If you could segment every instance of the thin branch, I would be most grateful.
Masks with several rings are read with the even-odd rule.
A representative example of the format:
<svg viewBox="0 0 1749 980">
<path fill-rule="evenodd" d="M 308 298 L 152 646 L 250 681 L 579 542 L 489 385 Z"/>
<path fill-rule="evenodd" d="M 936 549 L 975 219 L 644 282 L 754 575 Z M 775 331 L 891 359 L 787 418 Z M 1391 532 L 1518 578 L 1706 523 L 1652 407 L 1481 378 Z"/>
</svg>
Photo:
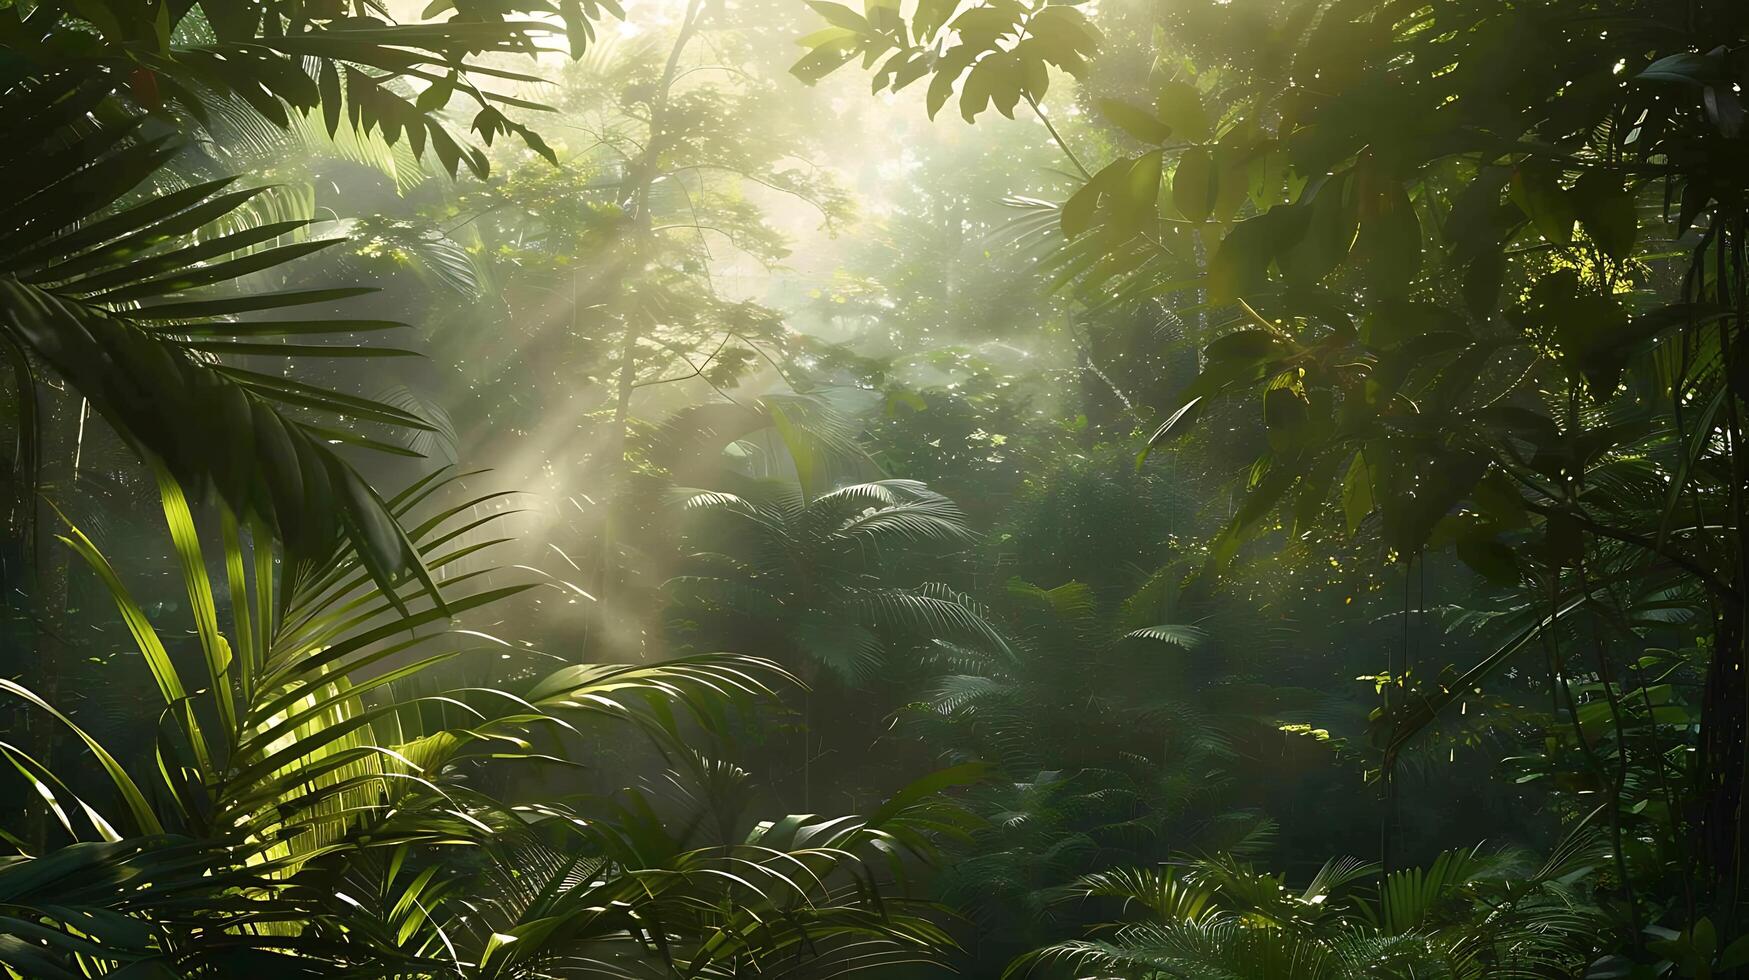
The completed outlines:
<svg viewBox="0 0 1749 980">
<path fill-rule="evenodd" d="M 734 335 L 734 331 L 730 330 L 725 332 L 718 345 L 702 364 L 694 365 L 686 354 L 654 338 L 647 338 L 668 349 L 693 369 L 691 373 L 667 378 L 658 378 L 636 383 L 632 386 L 634 389 L 661 384 L 676 382 L 702 376 L 703 371 L 712 363 L 725 347 L 729 339 Z"/>
<path fill-rule="evenodd" d="M 1046 128 L 1050 135 L 1085 179 L 1091 180 L 1093 175 L 1081 161 L 1064 139 L 1049 118 L 1043 111 L 1034 97 L 1029 94 L 1025 96 L 1027 103 Z"/>
<path fill-rule="evenodd" d="M 668 172 L 672 175 L 692 170 L 701 170 L 710 169 L 728 172 L 782 194 L 793 197 L 806 203 L 818 210 L 827 221 L 831 222 L 831 215 L 821 203 L 800 189 L 782 186 L 737 168 L 722 164 L 701 163 L 678 167 Z"/>
<path fill-rule="evenodd" d="M 1718 577 L 1717 573 L 1707 569 L 1685 555 L 1661 546 L 1652 539 L 1610 526 L 1597 521 L 1576 504 L 1564 507 L 1527 499 L 1526 506 L 1546 516 L 1563 515 L 1573 519 L 1578 525 L 1596 535 L 1632 545 L 1662 557 L 1699 578 L 1715 591 L 1735 599 L 1740 599 L 1740 593 L 1736 588 Z"/>
</svg>

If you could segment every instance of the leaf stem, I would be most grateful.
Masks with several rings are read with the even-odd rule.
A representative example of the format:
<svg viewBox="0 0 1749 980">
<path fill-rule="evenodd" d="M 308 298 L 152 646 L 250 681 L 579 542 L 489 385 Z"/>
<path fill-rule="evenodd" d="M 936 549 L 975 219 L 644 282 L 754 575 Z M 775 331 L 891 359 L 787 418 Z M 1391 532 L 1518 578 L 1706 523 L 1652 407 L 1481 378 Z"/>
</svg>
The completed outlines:
<svg viewBox="0 0 1749 980">
<path fill-rule="evenodd" d="M 1028 94 L 1025 98 L 1028 104 L 1045 127 L 1055 142 L 1085 179 L 1091 180 L 1093 175 L 1077 156 L 1058 131 L 1032 95 Z"/>
</svg>

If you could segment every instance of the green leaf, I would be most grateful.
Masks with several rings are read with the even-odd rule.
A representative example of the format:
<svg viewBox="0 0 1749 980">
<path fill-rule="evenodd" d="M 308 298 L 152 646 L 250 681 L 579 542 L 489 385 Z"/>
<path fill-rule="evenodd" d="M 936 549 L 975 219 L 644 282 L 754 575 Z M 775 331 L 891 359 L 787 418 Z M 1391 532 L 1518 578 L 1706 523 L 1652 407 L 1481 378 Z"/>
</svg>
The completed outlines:
<svg viewBox="0 0 1749 980">
<path fill-rule="evenodd" d="M 124 209 L 72 231 L 55 237 L 6 260 L 6 266 L 17 269 L 29 269 L 55 258 L 83 252 L 75 262 L 89 262 L 130 242 L 139 249 L 164 241 L 165 227 L 160 223 L 210 198 L 216 193 L 236 181 L 237 177 L 228 177 L 202 183 L 161 196 L 152 201 Z M 248 191 L 237 203 L 258 192 Z M 227 212 L 227 207 L 214 213 L 214 217 Z M 32 278 L 45 279 L 54 277 L 38 274 Z M 71 263 L 62 263 L 61 268 L 65 268 Z M 193 227 L 205 224 L 208 218 Z"/>
<path fill-rule="evenodd" d="M 1249 491 L 1226 526 L 1217 534 L 1210 548 L 1208 567 L 1219 574 L 1230 566 L 1240 547 L 1260 530 L 1266 517 L 1301 478 L 1302 473 L 1294 467 L 1277 461 Z"/>
<path fill-rule="evenodd" d="M 1589 171 L 1577 181 L 1572 192 L 1572 201 L 1578 218 L 1588 235 L 1606 255 L 1619 261 L 1632 254 L 1638 232 L 1638 221 L 1633 193 L 1622 185 L 1619 177 L 1600 171 Z"/>
<path fill-rule="evenodd" d="M 1158 202 L 1161 186 L 1163 159 L 1163 151 L 1156 150 L 1137 157 L 1126 172 L 1121 199 L 1114 215 L 1114 225 L 1124 238 L 1151 228 L 1158 218 Z"/>
<path fill-rule="evenodd" d="M 1560 185 L 1558 171 L 1549 165 L 1527 162 L 1514 171 L 1510 186 L 1510 197 L 1544 237 L 1550 241 L 1563 246 L 1571 244 L 1576 211 L 1572 197 Z"/>
<path fill-rule="evenodd" d="M 1136 464 L 1139 469 L 1155 446 L 1179 434 L 1190 426 L 1206 396 L 1199 395 L 1190 399 L 1180 407 L 1157 428 L 1137 457 Z"/>
<path fill-rule="evenodd" d="M 938 68 L 927 90 L 926 99 L 926 110 L 928 116 L 932 121 L 951 95 L 960 68 L 950 71 Z"/>
<path fill-rule="evenodd" d="M 289 320 L 280 320 L 240 322 L 236 321 L 215 321 L 199 323 L 179 323 L 152 328 L 157 332 L 190 337 L 273 337 L 380 331 L 408 328 L 408 324 L 396 321 L 357 319 Z"/>
<path fill-rule="evenodd" d="M 918 779 L 900 789 L 869 816 L 868 821 L 870 825 L 878 825 L 899 816 L 905 809 L 950 788 L 975 784 L 989 777 L 991 768 L 988 763 L 972 762 L 957 765 L 933 772 Z"/>
<path fill-rule="evenodd" d="M 1400 183 L 1388 182 L 1368 205 L 1363 202 L 1353 250 L 1367 280 L 1374 290 L 1391 294 L 1401 294 L 1409 289 L 1421 267 L 1422 249 L 1419 221 L 1410 198 Z"/>
<path fill-rule="evenodd" d="M 1504 587 L 1517 586 L 1521 580 L 1521 573 L 1515 551 L 1497 537 L 1489 534 L 1470 534 L 1458 539 L 1456 549 L 1459 559 L 1493 584 Z"/>
<path fill-rule="evenodd" d="M 1013 119 L 1014 113 L 1027 82 L 1023 62 L 1012 52 L 992 56 L 979 63 L 996 62 L 991 68 L 990 95 L 992 105 L 1006 118 Z"/>
<path fill-rule="evenodd" d="M 415 357 L 421 356 L 417 351 L 373 345 L 260 343 L 212 339 L 198 339 L 178 342 L 183 349 L 238 356 L 253 356 L 315 358 L 320 357 L 354 359 L 362 358 Z"/>
<path fill-rule="evenodd" d="M 872 33 L 869 23 L 864 17 L 847 6 L 827 0 L 807 0 L 808 5 L 833 25 L 862 34 Z"/>
<path fill-rule="evenodd" d="M 265 224 L 213 237 L 198 243 L 145 256 L 124 252 L 116 256 L 123 264 L 109 271 L 86 276 L 58 287 L 64 290 L 86 295 L 142 281 L 146 277 L 194 269 L 200 264 L 293 234 L 307 226 L 306 220 L 292 220 Z M 31 281 L 44 282 L 70 278 L 70 267 L 82 264 L 78 260 L 47 270 L 38 276 L 31 277 Z"/>
<path fill-rule="evenodd" d="M 1268 282 L 1268 270 L 1274 255 L 1283 208 L 1279 207 L 1237 223 L 1220 243 L 1209 263 L 1206 278 L 1207 297 L 1211 303 L 1230 303 L 1244 295 L 1264 288 Z"/>
<path fill-rule="evenodd" d="M 1180 80 L 1172 80 L 1162 85 L 1157 94 L 1156 117 L 1183 141 L 1198 142 L 1208 139 L 1211 135 L 1209 122 L 1203 108 L 1201 95 L 1194 84 Z"/>
<path fill-rule="evenodd" d="M 384 403 L 295 381 L 291 379 L 226 366 L 217 368 L 218 373 L 269 398 L 386 424 L 431 431 L 433 426 L 416 416 Z"/>
<path fill-rule="evenodd" d="M 1096 104 L 1101 115 L 1134 138 L 1145 143 L 1162 143 L 1171 136 L 1173 129 L 1148 112 L 1129 103 L 1115 99 L 1099 99 Z"/>
<path fill-rule="evenodd" d="M 1173 177 L 1172 192 L 1174 205 L 1183 217 L 1192 222 L 1199 223 L 1206 221 L 1213 209 L 1218 192 L 1218 175 L 1209 151 L 1200 147 L 1190 147 L 1180 155 Z"/>
<path fill-rule="evenodd" d="M 1366 455 L 1364 451 L 1356 453 L 1344 477 L 1342 492 L 1342 504 L 1347 533 L 1352 538 L 1362 522 L 1375 508 L 1371 474 L 1366 462 Z"/>
<path fill-rule="evenodd" d="M 320 61 L 318 73 L 318 92 L 325 129 L 331 139 L 338 133 L 343 107 L 342 91 L 338 68 L 332 60 L 324 59 Z"/>
<path fill-rule="evenodd" d="M 90 298 L 92 303 L 111 304 L 176 293 L 237 278 L 284 264 L 293 260 L 342 243 L 345 239 L 321 239 L 270 248 L 239 257 L 120 287 Z"/>
<path fill-rule="evenodd" d="M 431 113 L 442 109 L 448 102 L 456 89 L 459 73 L 452 72 L 439 81 L 429 84 L 415 99 L 415 108 L 422 113 Z"/>
<path fill-rule="evenodd" d="M 1103 195 L 1120 181 L 1126 178 L 1133 166 L 1133 161 L 1121 158 L 1103 168 L 1096 174 L 1062 205 L 1059 217 L 1060 227 L 1065 237 L 1072 240 L 1091 229 Z"/>
<path fill-rule="evenodd" d="M 1193 649 L 1207 639 L 1208 635 L 1205 631 L 1195 626 L 1178 624 L 1161 624 L 1132 630 L 1124 634 L 1123 639 L 1135 639 L 1150 640 L 1187 650 Z"/>
<path fill-rule="evenodd" d="M 1395 348 L 1431 337 L 1443 335 L 1453 336 L 1453 344 L 1467 336 L 1467 322 L 1460 316 L 1434 303 L 1414 302 L 1393 296 L 1379 299 L 1365 318 L 1361 336 L 1368 345 L 1381 348 Z"/>
<path fill-rule="evenodd" d="M 213 587 L 208 573 L 194 520 L 181 487 L 162 464 L 155 464 L 154 469 L 159 488 L 163 511 L 182 570 L 185 589 L 194 617 L 196 631 L 208 669 L 208 675 L 222 722 L 227 732 L 237 731 L 235 688 L 232 652 L 226 639 L 219 631 Z"/>
<path fill-rule="evenodd" d="M 825 462 L 820 453 L 816 451 L 814 442 L 808 438 L 804 427 L 774 403 L 769 409 L 772 423 L 789 453 L 797 475 L 797 479 L 804 501 L 812 499 L 819 491 Z"/>
<path fill-rule="evenodd" d="M 1700 87 L 1712 81 L 1725 80 L 1724 59 L 1719 53 L 1706 53 L 1682 52 L 1661 58 L 1639 72 L 1639 79 L 1663 82 L 1671 82 Z"/>
<path fill-rule="evenodd" d="M 929 41 L 948 21 L 958 7 L 958 0 L 919 0 L 913 19 L 913 32 L 920 41 Z"/>
<path fill-rule="evenodd" d="M 1292 348 L 1282 335 L 1272 330 L 1258 329 L 1244 329 L 1225 334 L 1208 345 L 1204 352 L 1204 358 L 1211 368 L 1237 364 L 1248 365 L 1258 365 L 1289 352 Z"/>
<path fill-rule="evenodd" d="M 1249 159 L 1247 167 L 1247 192 L 1253 205 L 1260 211 L 1265 211 L 1272 207 L 1283 203 L 1289 164 L 1288 153 L 1276 141 L 1269 141 L 1258 146 Z"/>
<path fill-rule="evenodd" d="M 961 84 L 959 99 L 960 114 L 967 123 L 974 122 L 976 116 L 987 108 L 997 88 L 1003 84 L 1002 77 L 1008 65 L 1007 57 L 999 53 L 993 53 L 976 62 Z"/>
<path fill-rule="evenodd" d="M 1272 451 L 1278 455 L 1292 455 L 1304 450 L 1303 441 L 1307 433 L 1310 421 L 1310 406 L 1302 394 L 1291 387 L 1273 387 L 1266 391 L 1263 401 L 1264 417 L 1267 438 Z"/>
<path fill-rule="evenodd" d="M 186 697 L 186 691 L 167 650 L 141 606 L 120 578 L 111 564 L 85 534 L 62 517 L 70 535 L 59 538 L 87 563 L 114 602 L 166 705 L 173 705 Z"/>
<path fill-rule="evenodd" d="M 1225 134 L 1215 148 L 1213 156 L 1216 191 L 1211 219 L 1221 222 L 1231 221 L 1250 195 L 1253 156 L 1268 152 L 1268 145 L 1258 141 L 1254 127 L 1247 123 L 1232 128 Z"/>
<path fill-rule="evenodd" d="M 9 693 L 48 713 L 79 738 L 121 794 L 139 830 L 146 834 L 164 834 L 164 828 L 146 798 L 125 768 L 105 747 L 69 718 L 32 691 L 10 680 L 0 677 L 0 692 Z"/>
<path fill-rule="evenodd" d="M 1716 965 L 1719 970 L 1726 971 L 1740 968 L 1749 964 L 1749 934 L 1739 937 L 1727 946 L 1720 955 Z"/>
<path fill-rule="evenodd" d="M 803 82 L 811 85 L 834 72 L 854 58 L 860 47 L 860 41 L 855 34 L 847 32 L 830 34 L 821 32 L 811 37 L 818 41 L 811 51 L 789 68 L 790 73 Z M 830 29 L 837 32 L 842 29 Z"/>
<path fill-rule="evenodd" d="M 1531 526 L 1529 513 L 1524 498 L 1510 478 L 1501 469 L 1493 468 L 1479 481 L 1471 494 L 1471 501 L 1480 513 L 1493 527 L 1503 530 L 1522 530 Z"/>
<path fill-rule="evenodd" d="M 131 319 L 149 321 L 172 320 L 193 320 L 239 313 L 274 310 L 296 306 L 331 302 L 370 294 L 376 291 L 373 287 L 340 287 L 335 288 L 262 292 L 242 296 L 204 299 L 199 298 L 147 306 L 130 312 Z"/>
<path fill-rule="evenodd" d="M 1710 959 L 1717 948 L 1717 931 L 1710 918 L 1702 916 L 1693 926 L 1690 935 L 1690 941 L 1693 948 L 1703 959 Z"/>
<path fill-rule="evenodd" d="M 1473 317 L 1485 321 L 1491 319 L 1498 311 L 1500 295 L 1507 267 L 1506 254 L 1501 248 L 1491 248 L 1480 253 L 1471 261 L 1465 272 L 1462 284 L 1462 292 L 1466 307 Z"/>
<path fill-rule="evenodd" d="M 1020 67 L 1022 93 L 1034 103 L 1042 102 L 1049 90 L 1050 80 L 1049 66 L 1043 58 L 1035 56 L 1032 51 L 1020 46 L 1015 50 L 1014 55 Z"/>
<path fill-rule="evenodd" d="M 1331 273 L 1346 260 L 1354 246 L 1360 219 L 1358 202 L 1351 192 L 1352 174 L 1344 173 L 1332 177 L 1308 189 L 1310 200 L 1303 194 L 1297 207 L 1308 211 L 1305 231 L 1297 241 L 1285 242 L 1286 247 L 1278 252 L 1278 260 L 1285 277 L 1299 285 L 1314 285 Z"/>
</svg>

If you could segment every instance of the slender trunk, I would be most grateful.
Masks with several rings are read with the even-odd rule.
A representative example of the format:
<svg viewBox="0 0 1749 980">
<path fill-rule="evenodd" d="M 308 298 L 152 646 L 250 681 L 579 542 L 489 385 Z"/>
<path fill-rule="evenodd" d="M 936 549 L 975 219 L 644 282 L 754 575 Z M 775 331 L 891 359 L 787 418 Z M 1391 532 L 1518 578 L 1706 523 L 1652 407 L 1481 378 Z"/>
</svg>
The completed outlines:
<svg viewBox="0 0 1749 980">
<path fill-rule="evenodd" d="M 29 673 L 36 678 L 33 688 L 46 702 L 64 711 L 72 707 L 65 702 L 61 683 L 68 664 L 74 660 L 67 648 L 68 625 L 66 613 L 69 594 L 70 551 L 54 538 L 58 516 L 45 502 L 37 507 L 34 531 L 34 589 L 28 602 L 34 609 L 36 628 L 35 660 Z M 33 714 L 32 749 L 41 765 L 52 770 L 63 729 L 38 713 Z M 40 853 L 46 848 L 48 824 L 46 806 L 34 806 L 31 826 L 33 841 Z"/>
<path fill-rule="evenodd" d="M 600 572 L 596 587 L 596 597 L 607 627 L 605 639 L 610 643 L 616 640 L 614 626 L 623 619 L 616 615 L 613 604 L 617 597 L 618 580 L 621 572 L 615 537 L 617 518 L 621 508 L 631 400 L 636 380 L 636 351 L 639 340 L 638 317 L 632 303 L 623 303 L 620 314 L 624 322 L 621 342 L 619 370 L 617 375 L 615 409 L 606 455 L 607 467 L 604 474 L 603 515 L 598 544 L 600 551 Z"/>
<path fill-rule="evenodd" d="M 64 670 L 75 660 L 68 648 L 69 629 L 67 615 L 71 552 L 56 539 L 60 519 L 47 499 L 70 496 L 73 445 L 71 405 L 83 405 L 68 398 L 40 397 L 41 387 L 20 391 L 20 402 L 30 400 L 29 411 L 21 411 L 21 422 L 28 416 L 38 429 L 30 438 L 35 445 L 29 454 L 28 472 L 15 472 L 18 494 L 12 529 L 18 560 L 8 577 L 7 607 L 18 629 L 20 662 L 7 664 L 8 673 L 24 674 L 27 685 L 50 704 L 67 711 L 62 685 Z M 40 764 L 52 769 L 64 729 L 34 710 L 23 714 L 29 751 Z M 33 795 L 28 800 L 27 838 L 39 854 L 50 844 L 51 826 L 47 804 Z"/>
<path fill-rule="evenodd" d="M 1614 779 L 1610 784 L 1610 805 L 1617 818 L 1611 821 L 1612 844 L 1617 872 L 1629 908 L 1630 918 L 1629 939 L 1636 951 L 1642 950 L 1644 943 L 1638 899 L 1627 869 L 1623 835 L 1619 813 L 1629 774 L 1628 738 L 1619 692 L 1616 686 L 1605 643 L 1596 620 L 1596 613 L 1586 617 L 1590 628 L 1600 685 L 1609 709 L 1612 728 L 1615 735 L 1617 756 Z M 1592 588 L 1582 558 L 1576 568 L 1581 594 L 1590 597 Z"/>
<path fill-rule="evenodd" d="M 1742 812 L 1742 782 L 1739 776 L 1746 733 L 1744 712 L 1742 630 L 1743 604 L 1726 600 L 1714 624 L 1714 650 L 1703 691 L 1701 755 L 1699 777 L 1702 802 L 1697 824 L 1698 852 L 1703 872 L 1716 888 L 1715 903 L 1721 913 L 1733 906 L 1739 876 L 1737 863 Z"/>
<path fill-rule="evenodd" d="M 626 281 L 635 276 L 652 251 L 649 194 L 661 171 L 663 157 L 676 138 L 669 125 L 669 102 L 684 51 L 699 30 L 704 0 L 690 0 L 680 29 L 669 52 L 662 75 L 650 102 L 649 132 L 642 152 L 628 170 L 621 197 L 629 218 L 620 260 L 610 274 L 618 277 L 616 297 L 609 309 L 620 323 L 619 361 L 615 384 L 615 410 L 604 454 L 602 523 L 598 539 L 599 561 L 595 595 L 606 643 L 615 643 L 620 622 L 642 624 L 643 616 L 623 616 L 614 608 L 622 570 L 616 554 L 616 520 L 621 508 L 632 400 L 637 378 L 637 350 L 642 337 L 642 314 L 636 293 Z"/>
<path fill-rule="evenodd" d="M 1199 375 L 1205 367 L 1204 350 L 1204 341 L 1206 330 L 1208 297 L 1206 290 L 1200 281 L 1195 289 L 1194 300 L 1195 308 L 1191 318 L 1190 340 L 1193 353 L 1195 370 Z M 1207 252 L 1200 227 L 1194 227 L 1190 230 L 1195 268 L 1199 270 L 1207 270 Z"/>
<path fill-rule="evenodd" d="M 1380 866 L 1387 876 L 1395 869 L 1394 843 L 1397 831 L 1399 804 L 1396 782 L 1396 754 L 1388 751 L 1382 763 L 1380 775 L 1382 786 L 1382 811 L 1380 821 Z M 1385 717 L 1391 718 L 1394 705 L 1392 690 L 1401 682 L 1409 660 L 1410 638 L 1410 571 L 1413 566 L 1412 559 L 1404 562 L 1403 600 L 1402 604 L 1403 630 L 1400 648 L 1395 654 L 1387 647 L 1386 681 L 1381 689 Z"/>
<path fill-rule="evenodd" d="M 1749 755 L 1745 753 L 1746 710 L 1749 706 L 1749 674 L 1745 673 L 1744 643 L 1749 634 L 1749 607 L 1736 595 L 1719 595 L 1714 628 L 1715 646 L 1703 693 L 1700 774 L 1702 803 L 1698 829 L 1699 853 L 1716 885 L 1715 920 L 1734 933 L 1742 894 L 1744 871 L 1744 793 Z M 1745 547 L 1746 506 L 1744 429 L 1738 402 L 1743 393 L 1737 351 L 1749 326 L 1749 295 L 1745 295 L 1743 239 L 1746 218 L 1739 214 L 1731 225 L 1721 220 L 1716 235 L 1716 300 L 1733 308 L 1736 316 L 1718 324 L 1720 348 L 1726 371 L 1726 433 L 1730 480 L 1727 523 L 1733 528 L 1727 542 L 1738 592 L 1749 583 L 1749 547 Z"/>
</svg>

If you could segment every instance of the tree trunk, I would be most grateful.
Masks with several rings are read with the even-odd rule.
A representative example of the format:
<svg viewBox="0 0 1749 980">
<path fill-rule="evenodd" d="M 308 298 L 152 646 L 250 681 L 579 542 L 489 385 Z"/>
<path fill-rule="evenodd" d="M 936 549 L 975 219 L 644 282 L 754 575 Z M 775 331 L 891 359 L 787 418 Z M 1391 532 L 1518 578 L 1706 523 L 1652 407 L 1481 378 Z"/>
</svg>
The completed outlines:
<svg viewBox="0 0 1749 980">
<path fill-rule="evenodd" d="M 641 637 L 624 634 L 642 633 L 648 617 L 635 610 L 618 610 L 624 570 L 617 554 L 616 523 L 620 513 L 625 480 L 631 406 L 637 378 L 637 349 L 641 338 L 642 314 L 636 294 L 624 280 L 637 274 L 651 250 L 650 189 L 661 174 L 663 156 L 675 139 L 668 122 L 669 101 L 684 51 L 699 28 L 702 15 L 702 0 L 691 0 L 650 103 L 650 127 L 643 151 L 627 171 L 621 194 L 629 219 L 622 257 L 609 274 L 618 277 L 616 295 L 609 308 L 621 328 L 618 368 L 615 385 L 615 410 L 604 454 L 600 532 L 597 537 L 598 557 L 595 593 L 602 639 L 610 645 L 635 647 L 640 654 L 644 651 Z"/>
</svg>

